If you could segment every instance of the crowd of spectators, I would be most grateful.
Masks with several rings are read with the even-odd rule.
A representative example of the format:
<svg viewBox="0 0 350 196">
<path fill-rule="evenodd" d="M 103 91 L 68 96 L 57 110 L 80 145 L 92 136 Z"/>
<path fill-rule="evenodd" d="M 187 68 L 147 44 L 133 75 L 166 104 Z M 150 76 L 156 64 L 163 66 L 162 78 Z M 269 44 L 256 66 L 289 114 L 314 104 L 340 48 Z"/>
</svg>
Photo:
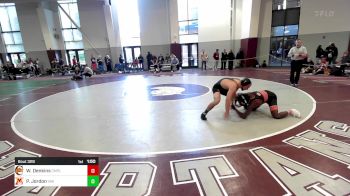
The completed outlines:
<svg viewBox="0 0 350 196">
<path fill-rule="evenodd" d="M 339 76 L 345 76 L 346 74 L 346 68 L 350 67 L 350 56 L 349 51 L 345 51 L 339 59 L 338 56 L 338 49 L 335 44 L 336 43 L 331 43 L 324 49 L 323 50 L 322 45 L 319 45 L 316 50 L 316 60 L 315 64 L 309 56 L 307 61 L 304 65 L 303 72 L 306 73 L 317 75 L 317 74 L 321 74 Z"/>
<path fill-rule="evenodd" d="M 32 76 L 40 76 L 41 74 L 41 69 L 39 65 L 39 60 L 37 57 L 34 61 L 32 58 L 30 58 L 26 60 L 20 60 L 16 64 L 12 63 L 14 62 L 8 61 L 4 63 L 0 63 L 0 78 L 5 79 L 11 80 L 15 80 L 18 78 L 16 77 L 28 78 Z"/>
<path fill-rule="evenodd" d="M 21 75 L 27 78 L 34 76 L 39 76 L 43 74 L 52 75 L 70 75 L 77 76 L 78 71 L 81 77 L 84 72 L 84 74 L 92 72 L 91 76 L 95 74 L 99 74 L 115 72 L 122 73 L 136 72 L 140 71 L 149 70 L 155 73 L 167 70 L 172 71 L 172 72 L 181 70 L 182 66 L 181 61 L 174 53 L 164 55 L 154 55 L 150 52 L 148 52 L 145 59 L 141 54 L 137 57 L 129 62 L 125 60 L 121 53 L 118 60 L 114 65 L 111 57 L 109 55 L 105 55 L 105 57 L 91 55 L 90 62 L 85 65 L 81 65 L 78 59 L 74 55 L 70 62 L 66 63 L 62 58 L 54 58 L 50 63 L 50 67 L 45 70 L 42 70 L 39 65 L 39 59 L 28 58 L 28 60 L 22 61 L 15 64 L 9 61 L 4 63 L 0 63 L 1 68 L 0 69 L 2 78 L 4 79 L 15 80 L 17 76 Z M 304 60 L 302 73 L 315 74 L 321 74 L 341 76 L 346 75 L 346 68 L 350 67 L 350 55 L 349 51 L 345 51 L 339 59 L 338 47 L 334 43 L 330 43 L 324 50 L 320 44 L 316 49 L 316 55 L 314 60 L 308 55 Z M 243 67 L 244 54 L 242 49 L 239 50 L 235 56 L 233 49 L 228 50 L 224 49 L 221 53 L 217 48 L 212 55 L 208 55 L 206 51 L 203 48 L 198 56 L 200 68 L 204 70 L 211 68 L 214 70 L 232 70 L 236 67 Z M 268 67 L 266 61 L 262 62 L 261 64 L 255 59 L 257 67 Z M 219 68 L 219 62 L 221 66 Z"/>
<path fill-rule="evenodd" d="M 242 48 L 240 48 L 236 55 L 234 53 L 232 49 L 231 49 L 227 52 L 225 48 L 220 54 L 220 49 L 216 49 L 212 56 L 212 58 L 210 58 L 206 51 L 203 48 L 200 53 L 199 58 L 201 61 L 201 70 L 205 70 L 210 67 L 214 70 L 218 70 L 219 68 L 219 63 L 221 63 L 220 70 L 224 70 L 229 69 L 227 70 L 232 70 L 236 67 L 243 67 L 243 65 L 244 53 Z"/>
</svg>

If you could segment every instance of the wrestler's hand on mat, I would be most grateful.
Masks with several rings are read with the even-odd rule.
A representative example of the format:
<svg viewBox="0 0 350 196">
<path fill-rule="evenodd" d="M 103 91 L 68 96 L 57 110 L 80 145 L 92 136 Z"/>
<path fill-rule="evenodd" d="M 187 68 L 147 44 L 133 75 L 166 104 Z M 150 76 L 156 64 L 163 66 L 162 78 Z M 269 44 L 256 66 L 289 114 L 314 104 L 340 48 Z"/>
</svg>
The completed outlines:
<svg viewBox="0 0 350 196">
<path fill-rule="evenodd" d="M 230 113 L 226 112 L 224 114 L 224 119 L 227 120 L 228 120 L 229 114 Z"/>
</svg>

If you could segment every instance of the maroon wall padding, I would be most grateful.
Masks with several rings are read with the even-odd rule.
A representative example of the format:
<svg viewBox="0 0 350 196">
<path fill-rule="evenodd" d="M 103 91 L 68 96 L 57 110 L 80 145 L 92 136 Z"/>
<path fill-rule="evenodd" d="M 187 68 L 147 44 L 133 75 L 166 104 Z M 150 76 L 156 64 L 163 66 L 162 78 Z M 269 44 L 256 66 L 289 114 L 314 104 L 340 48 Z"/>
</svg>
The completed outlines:
<svg viewBox="0 0 350 196">
<path fill-rule="evenodd" d="M 244 53 L 244 57 L 245 59 L 248 58 L 256 57 L 257 48 L 258 38 L 246 38 L 241 40 L 241 48 L 242 48 Z M 255 67 L 256 63 L 256 59 L 249 59 L 251 60 L 247 60 L 243 61 L 243 66 L 246 67 Z"/>
<path fill-rule="evenodd" d="M 58 61 L 60 58 L 63 58 L 61 50 L 47 50 L 47 54 L 49 59 L 50 64 L 52 62 L 55 57 Z M 66 63 L 69 64 L 69 62 Z"/>
<path fill-rule="evenodd" d="M 47 50 L 47 54 L 49 59 L 50 64 L 52 62 L 55 57 L 56 59 L 55 50 Z"/>
<path fill-rule="evenodd" d="M 170 52 L 175 54 L 177 58 L 178 58 L 180 62 L 182 62 L 181 47 L 181 45 L 177 43 L 172 43 L 170 46 Z"/>
</svg>

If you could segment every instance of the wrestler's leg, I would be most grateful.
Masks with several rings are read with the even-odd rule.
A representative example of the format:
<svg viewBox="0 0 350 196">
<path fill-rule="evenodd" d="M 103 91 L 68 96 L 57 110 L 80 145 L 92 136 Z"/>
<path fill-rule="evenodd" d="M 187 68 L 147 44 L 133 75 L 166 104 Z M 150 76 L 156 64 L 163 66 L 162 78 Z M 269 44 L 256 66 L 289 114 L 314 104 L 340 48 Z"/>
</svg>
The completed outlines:
<svg viewBox="0 0 350 196">
<path fill-rule="evenodd" d="M 274 106 L 270 106 L 270 110 L 272 117 L 276 119 L 280 119 L 284 118 L 288 116 L 289 112 L 287 111 L 278 112 L 278 106 L 276 105 L 272 105 Z"/>
<path fill-rule="evenodd" d="M 213 101 L 210 103 L 209 104 L 206 109 L 201 115 L 201 119 L 203 120 L 207 120 L 206 116 L 209 111 L 213 108 L 220 103 L 221 95 L 219 91 L 218 91 L 214 93 L 213 96 Z"/>
</svg>

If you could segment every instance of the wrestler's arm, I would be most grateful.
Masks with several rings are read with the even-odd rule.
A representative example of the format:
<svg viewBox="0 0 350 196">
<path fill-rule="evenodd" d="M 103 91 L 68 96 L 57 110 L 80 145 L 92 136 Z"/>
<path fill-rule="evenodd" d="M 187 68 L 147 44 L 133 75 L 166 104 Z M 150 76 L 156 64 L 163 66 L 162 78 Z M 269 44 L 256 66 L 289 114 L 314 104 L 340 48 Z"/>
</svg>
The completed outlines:
<svg viewBox="0 0 350 196">
<path fill-rule="evenodd" d="M 249 114 L 255 109 L 253 108 L 257 108 L 263 103 L 259 100 L 253 100 L 248 106 L 248 108 L 243 112 L 239 111 L 233 104 L 233 107 L 232 107 L 236 112 L 242 119 L 246 119 Z"/>
</svg>

